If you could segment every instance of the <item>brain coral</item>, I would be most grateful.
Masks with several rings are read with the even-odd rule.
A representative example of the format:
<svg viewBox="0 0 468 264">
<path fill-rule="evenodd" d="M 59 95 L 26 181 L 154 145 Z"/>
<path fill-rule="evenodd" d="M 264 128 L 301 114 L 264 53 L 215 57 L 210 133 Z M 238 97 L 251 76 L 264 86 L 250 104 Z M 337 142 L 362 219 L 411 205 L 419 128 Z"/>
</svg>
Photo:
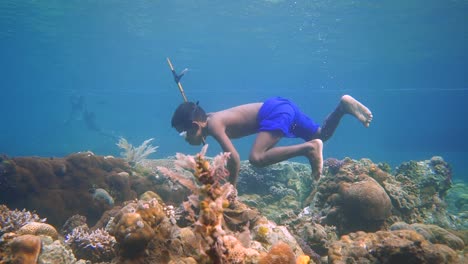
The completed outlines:
<svg viewBox="0 0 468 264">
<path fill-rule="evenodd" d="M 32 222 L 30 222 L 19 229 L 17 233 L 21 235 L 27 235 L 25 234 L 36 235 L 44 235 L 49 236 L 55 240 L 58 238 L 58 233 L 56 229 L 53 226 L 46 223 Z"/>
<path fill-rule="evenodd" d="M 340 190 L 345 205 L 346 211 L 352 214 L 357 215 L 361 218 L 372 221 L 379 221 L 384 220 L 389 216 L 392 207 L 390 198 L 385 191 L 376 181 L 368 177 L 364 180 L 350 184 L 342 184 Z"/>
<path fill-rule="evenodd" d="M 392 205 L 391 200 L 383 188 L 373 179 L 361 173 L 358 178 L 352 178 L 357 181 L 350 182 L 349 177 L 337 177 L 328 186 L 336 186 L 324 190 L 326 202 L 331 208 L 326 210 L 325 224 L 336 226 L 338 233 L 343 234 L 359 230 L 368 231 L 376 231 L 380 229 L 391 213 Z"/>
</svg>

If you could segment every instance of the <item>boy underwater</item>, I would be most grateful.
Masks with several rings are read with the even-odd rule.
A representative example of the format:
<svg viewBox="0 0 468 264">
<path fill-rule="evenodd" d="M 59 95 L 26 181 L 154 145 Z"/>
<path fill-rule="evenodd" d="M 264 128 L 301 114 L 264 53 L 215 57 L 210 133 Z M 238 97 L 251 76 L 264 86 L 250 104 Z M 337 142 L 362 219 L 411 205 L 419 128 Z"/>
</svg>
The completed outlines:
<svg viewBox="0 0 468 264">
<path fill-rule="evenodd" d="M 308 159 L 311 166 L 313 176 L 317 181 L 322 174 L 323 164 L 323 141 L 330 139 L 339 124 L 342 117 L 346 114 L 353 116 L 361 122 L 365 127 L 369 127 L 373 117 L 371 110 L 349 95 L 344 95 L 333 112 L 328 115 L 321 127 L 306 115 L 290 100 L 280 97 L 272 97 L 263 102 L 245 104 L 216 112 L 206 113 L 197 103 L 187 102 L 180 104 L 173 114 L 171 124 L 185 139 L 190 145 L 199 145 L 205 142 L 206 136 L 212 136 L 219 144 L 224 152 L 231 152 L 227 167 L 230 173 L 229 180 L 236 187 L 240 164 L 240 157 L 231 140 L 258 133 L 248 159 L 253 166 L 263 167 L 299 156 L 304 156 Z M 275 146 L 282 137 L 301 138 L 306 142 L 288 146 Z"/>
</svg>

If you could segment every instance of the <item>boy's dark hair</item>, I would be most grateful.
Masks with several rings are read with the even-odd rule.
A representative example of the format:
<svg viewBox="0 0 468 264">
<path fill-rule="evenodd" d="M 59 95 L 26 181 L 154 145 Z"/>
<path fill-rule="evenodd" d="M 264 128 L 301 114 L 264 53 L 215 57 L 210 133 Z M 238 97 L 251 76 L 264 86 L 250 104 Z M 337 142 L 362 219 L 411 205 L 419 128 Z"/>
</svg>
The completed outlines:
<svg viewBox="0 0 468 264">
<path fill-rule="evenodd" d="M 198 103 L 190 102 L 184 102 L 178 106 L 173 115 L 171 122 L 172 127 L 176 128 L 180 132 L 189 130 L 192 126 L 192 121 L 199 121 L 203 122 L 207 120 L 206 112 L 199 106 L 198 107 Z"/>
</svg>

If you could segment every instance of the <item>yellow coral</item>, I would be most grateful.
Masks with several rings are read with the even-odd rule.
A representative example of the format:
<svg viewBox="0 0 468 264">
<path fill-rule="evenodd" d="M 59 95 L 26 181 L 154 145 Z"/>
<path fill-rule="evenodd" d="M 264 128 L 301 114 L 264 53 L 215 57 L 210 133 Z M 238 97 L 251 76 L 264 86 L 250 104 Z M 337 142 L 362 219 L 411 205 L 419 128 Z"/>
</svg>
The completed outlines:
<svg viewBox="0 0 468 264">
<path fill-rule="evenodd" d="M 35 222 L 30 222 L 19 229 L 17 233 L 21 235 L 27 235 L 25 234 L 34 235 L 44 235 L 49 236 L 55 240 L 58 238 L 58 233 L 56 229 L 51 225 L 45 223 Z"/>
<path fill-rule="evenodd" d="M 296 261 L 296 264 L 309 264 L 310 260 L 310 257 L 306 255 L 302 255 L 298 257 Z"/>
<path fill-rule="evenodd" d="M 267 236 L 269 229 L 268 227 L 264 226 L 260 226 L 258 229 L 258 233 L 257 233 L 259 237 L 264 238 Z"/>
</svg>

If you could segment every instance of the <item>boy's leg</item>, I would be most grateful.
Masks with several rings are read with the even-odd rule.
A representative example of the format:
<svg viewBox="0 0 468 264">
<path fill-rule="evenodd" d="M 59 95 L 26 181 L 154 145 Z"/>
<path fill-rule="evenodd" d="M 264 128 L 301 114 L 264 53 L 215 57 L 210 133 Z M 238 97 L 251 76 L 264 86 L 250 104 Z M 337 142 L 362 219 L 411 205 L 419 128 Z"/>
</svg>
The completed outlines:
<svg viewBox="0 0 468 264">
<path fill-rule="evenodd" d="M 322 126 L 319 130 L 317 134 L 314 138 L 319 138 L 325 141 L 329 139 L 332 136 L 344 114 L 348 114 L 352 115 L 360 121 L 365 127 L 369 127 L 370 123 L 372 120 L 373 116 L 371 112 L 368 108 L 358 101 L 349 95 L 345 95 L 341 97 L 340 102 L 334 111 L 327 117 Z"/>
<path fill-rule="evenodd" d="M 323 163 L 322 149 L 323 145 L 321 140 L 317 139 L 295 145 L 274 147 L 276 144 L 283 136 L 282 131 L 260 131 L 257 136 L 251 151 L 249 159 L 250 163 L 255 166 L 261 167 L 277 163 L 294 157 L 301 156 L 307 157 L 312 168 L 312 173 L 315 179 L 318 179 L 322 173 Z"/>
</svg>

